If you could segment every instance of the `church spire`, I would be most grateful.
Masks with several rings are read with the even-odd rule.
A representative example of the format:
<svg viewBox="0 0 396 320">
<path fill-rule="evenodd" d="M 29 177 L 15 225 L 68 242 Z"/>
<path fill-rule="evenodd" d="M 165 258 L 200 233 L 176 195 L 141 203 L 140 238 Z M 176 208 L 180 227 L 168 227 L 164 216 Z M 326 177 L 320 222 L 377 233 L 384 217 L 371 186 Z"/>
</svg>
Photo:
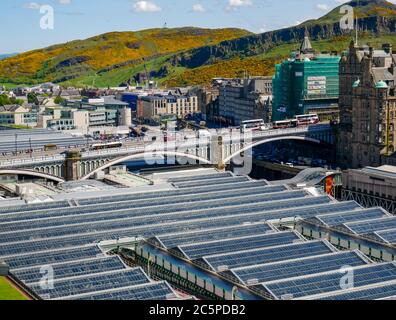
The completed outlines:
<svg viewBox="0 0 396 320">
<path fill-rule="evenodd" d="M 303 54 L 313 53 L 314 51 L 311 42 L 309 38 L 309 35 L 308 30 L 305 30 L 305 34 L 304 39 L 302 43 L 300 48 L 300 52 Z"/>
</svg>

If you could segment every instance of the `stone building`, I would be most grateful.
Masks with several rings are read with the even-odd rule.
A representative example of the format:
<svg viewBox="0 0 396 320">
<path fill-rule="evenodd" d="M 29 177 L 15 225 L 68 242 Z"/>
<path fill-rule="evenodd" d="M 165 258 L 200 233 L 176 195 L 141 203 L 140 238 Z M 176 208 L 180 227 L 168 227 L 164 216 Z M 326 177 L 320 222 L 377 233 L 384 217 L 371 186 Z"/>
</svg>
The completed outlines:
<svg viewBox="0 0 396 320">
<path fill-rule="evenodd" d="M 243 120 L 264 119 L 265 122 L 271 122 L 272 96 L 272 77 L 251 77 L 253 78 L 239 79 L 234 79 L 223 84 L 219 89 L 219 106 L 218 115 L 226 124 L 239 125 Z"/>
<path fill-rule="evenodd" d="M 141 104 L 138 111 L 139 116 L 147 120 L 159 121 L 162 116 L 166 116 L 173 115 L 181 118 L 187 115 L 191 115 L 199 112 L 198 97 L 196 96 L 181 96 L 165 95 L 167 96 L 159 95 L 151 95 L 149 96 L 141 97 Z"/>
<path fill-rule="evenodd" d="M 377 50 L 367 47 L 358 48 L 352 41 L 349 50 L 344 53 L 340 63 L 340 97 L 339 101 L 340 111 L 340 122 L 337 135 L 337 154 L 340 165 L 349 168 L 359 168 L 367 166 L 378 166 L 382 164 L 391 164 L 396 163 L 396 158 L 394 158 L 395 146 L 396 100 L 395 93 L 396 69 L 395 65 L 396 55 L 392 51 L 392 45 L 384 44 L 382 50 Z"/>
<path fill-rule="evenodd" d="M 364 207 L 375 207 L 380 206 L 392 214 L 396 214 L 396 166 L 383 165 L 383 166 L 376 168 L 370 167 L 366 167 L 362 169 L 352 169 L 344 171 L 342 179 L 343 180 L 342 197 L 342 201 L 356 201 Z"/>
</svg>

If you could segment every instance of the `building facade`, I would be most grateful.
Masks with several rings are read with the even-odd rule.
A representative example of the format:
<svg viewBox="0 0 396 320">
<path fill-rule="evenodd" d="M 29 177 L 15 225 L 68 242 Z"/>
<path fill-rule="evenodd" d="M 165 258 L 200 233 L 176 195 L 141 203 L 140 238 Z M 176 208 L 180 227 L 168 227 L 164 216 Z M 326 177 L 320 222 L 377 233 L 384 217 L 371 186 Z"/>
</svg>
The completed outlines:
<svg viewBox="0 0 396 320">
<path fill-rule="evenodd" d="M 8 105 L 4 106 L 0 106 L 0 124 L 4 125 L 33 127 L 37 126 L 37 113 L 30 110 L 22 106 L 16 105 Z"/>
<path fill-rule="evenodd" d="M 139 117 L 145 119 L 149 120 L 158 121 L 162 116 L 169 115 L 174 115 L 181 118 L 189 114 L 200 113 L 198 101 L 198 96 L 169 96 L 151 95 L 140 98 L 141 103 L 137 107 L 141 109 L 138 112 Z"/>
<path fill-rule="evenodd" d="M 392 214 L 396 214 L 396 167 L 385 165 L 378 168 L 366 167 L 362 169 L 351 169 L 343 172 L 343 177 L 342 200 L 347 201 L 353 200 L 365 207 L 373 207 L 380 206 Z"/>
<path fill-rule="evenodd" d="M 392 164 L 396 163 L 394 155 L 395 149 L 396 99 L 395 95 L 396 69 L 395 65 L 396 57 L 390 45 L 384 44 L 382 51 L 367 47 L 358 48 L 352 41 L 348 52 L 344 53 L 340 63 L 340 122 L 337 137 L 337 157 L 340 164 L 349 168 L 359 168 L 367 166 L 378 166 L 382 164 Z"/>
<path fill-rule="evenodd" d="M 280 64 L 276 65 L 276 71 L 273 80 L 273 120 L 275 121 L 294 118 L 297 115 L 312 113 L 317 113 L 322 121 L 338 118 L 339 77 L 339 65 L 340 57 L 334 54 L 315 54 L 307 35 L 299 51 L 292 53 L 290 58 Z"/>
<path fill-rule="evenodd" d="M 266 123 L 271 122 L 272 81 L 272 77 L 254 77 L 256 78 L 238 79 L 233 79 L 220 86 L 218 100 L 218 118 L 224 123 L 234 125 L 240 125 L 241 122 L 247 120 L 260 119 L 264 119 Z"/>
</svg>

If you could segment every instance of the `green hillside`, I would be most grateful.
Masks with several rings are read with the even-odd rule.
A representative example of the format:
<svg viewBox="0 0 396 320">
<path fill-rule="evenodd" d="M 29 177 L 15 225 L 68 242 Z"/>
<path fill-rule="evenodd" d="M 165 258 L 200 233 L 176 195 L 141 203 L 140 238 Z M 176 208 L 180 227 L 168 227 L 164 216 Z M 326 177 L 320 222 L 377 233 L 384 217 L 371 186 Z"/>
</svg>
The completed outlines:
<svg viewBox="0 0 396 320">
<path fill-rule="evenodd" d="M 66 86 L 71 85 L 80 87 L 91 86 L 99 87 L 116 86 L 126 82 L 135 83 L 141 74 L 149 73 L 151 79 L 168 86 L 204 84 L 209 82 L 212 77 L 237 77 L 246 71 L 252 75 L 269 75 L 273 73 L 274 64 L 288 56 L 291 50 L 297 49 L 306 32 L 309 32 L 313 45 L 317 51 L 345 51 L 355 33 L 350 31 L 340 30 L 339 22 L 342 15 L 339 7 L 318 19 L 306 21 L 300 25 L 259 34 L 254 34 L 238 29 L 201 29 L 197 28 L 153 29 L 136 32 L 113 32 L 88 39 L 75 41 L 25 53 L 0 61 L 0 81 L 11 86 L 18 83 L 31 84 L 47 81 L 56 82 Z M 359 18 L 360 36 L 360 44 L 369 44 L 377 47 L 386 42 L 391 43 L 395 46 L 396 5 L 384 0 L 354 0 L 347 3 L 353 7 Z"/>
<path fill-rule="evenodd" d="M 274 64 L 288 57 L 291 51 L 299 48 L 300 42 L 294 42 L 277 46 L 269 50 L 265 53 L 250 57 L 235 58 L 223 60 L 196 68 L 176 67 L 167 62 L 168 56 L 163 57 L 151 60 L 147 65 L 148 70 L 158 70 L 167 66 L 169 74 L 164 77 L 152 77 L 152 80 L 156 81 L 160 84 L 168 87 L 179 86 L 205 84 L 209 84 L 212 78 L 217 77 L 240 77 L 246 71 L 251 75 L 262 75 L 266 76 L 273 75 L 274 69 Z M 144 65 L 139 65 L 134 67 L 118 69 L 95 76 L 83 77 L 62 83 L 67 86 L 76 86 L 81 87 L 95 85 L 99 87 L 115 86 L 125 81 L 135 74 L 140 72 L 144 72 Z M 316 40 L 312 41 L 312 45 L 318 52 L 329 51 L 336 51 L 341 52 L 348 48 L 351 38 L 348 36 L 340 36 L 327 40 Z M 385 35 L 374 38 L 367 35 L 363 35 L 359 42 L 371 45 L 375 47 L 379 47 L 384 43 L 392 43 L 396 48 L 396 37 L 392 35 Z"/>
<path fill-rule="evenodd" d="M 206 29 L 188 27 L 172 29 L 151 29 L 135 32 L 112 32 L 87 39 L 74 41 L 24 53 L 0 61 L 0 82 L 9 83 L 37 83 L 46 81 L 61 82 L 81 77 L 91 77 L 97 72 L 115 69 L 135 67 L 147 60 L 155 59 L 168 54 L 208 45 L 215 45 L 223 41 L 241 37 L 250 34 L 247 30 L 235 29 Z"/>
</svg>

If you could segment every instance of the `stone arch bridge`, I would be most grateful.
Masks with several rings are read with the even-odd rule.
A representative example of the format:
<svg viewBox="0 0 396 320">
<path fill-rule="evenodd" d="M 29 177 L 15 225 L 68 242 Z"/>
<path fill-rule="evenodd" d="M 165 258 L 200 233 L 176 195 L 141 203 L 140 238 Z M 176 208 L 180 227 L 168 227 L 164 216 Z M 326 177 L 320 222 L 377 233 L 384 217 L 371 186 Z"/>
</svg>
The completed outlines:
<svg viewBox="0 0 396 320">
<path fill-rule="evenodd" d="M 94 150 L 87 151 L 73 150 L 59 154 L 30 158 L 25 157 L 13 159 L 0 160 L 0 176 L 5 169 L 8 174 L 20 174 L 20 170 L 24 170 L 24 175 L 37 172 L 43 177 L 56 182 L 88 179 L 100 171 L 129 160 L 159 157 L 182 159 L 188 159 L 190 163 L 196 163 L 215 166 L 223 168 L 238 156 L 243 156 L 245 152 L 257 146 L 274 141 L 287 140 L 300 140 L 313 143 L 330 145 L 334 143 L 334 135 L 331 126 L 322 124 L 305 127 L 262 131 L 242 136 L 239 131 L 225 130 L 213 132 L 210 137 L 205 137 L 198 139 L 185 138 L 167 142 L 155 142 L 149 141 L 136 143 L 116 149 Z M 51 177 L 60 178 L 58 180 Z"/>
</svg>

